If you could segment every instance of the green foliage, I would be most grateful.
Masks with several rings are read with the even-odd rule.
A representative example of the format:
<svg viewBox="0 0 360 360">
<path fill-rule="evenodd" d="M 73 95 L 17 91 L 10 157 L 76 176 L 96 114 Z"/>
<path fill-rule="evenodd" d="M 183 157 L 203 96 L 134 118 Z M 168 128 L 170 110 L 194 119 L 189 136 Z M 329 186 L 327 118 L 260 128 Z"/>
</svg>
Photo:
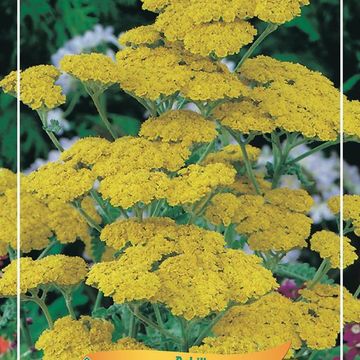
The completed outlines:
<svg viewBox="0 0 360 360">
<path fill-rule="evenodd" d="M 0 167 L 6 167 L 12 169 L 14 172 L 16 169 L 16 144 L 17 140 L 16 123 L 16 107 L 14 98 L 10 96 L 0 92 L 0 155 Z"/>
<path fill-rule="evenodd" d="M 8 338 L 11 338 L 16 330 L 16 299 L 14 298 L 9 298 L 5 300 L 4 301 L 2 305 L 0 305 L 0 333 L 4 336 Z"/>
<path fill-rule="evenodd" d="M 301 284 L 314 278 L 316 272 L 316 268 L 312 267 L 306 263 L 290 263 L 286 264 L 281 264 L 277 265 L 274 271 L 275 274 L 281 277 L 295 279 L 301 286 Z M 330 284 L 334 283 L 334 281 L 326 276 L 322 279 L 321 283 Z"/>
</svg>

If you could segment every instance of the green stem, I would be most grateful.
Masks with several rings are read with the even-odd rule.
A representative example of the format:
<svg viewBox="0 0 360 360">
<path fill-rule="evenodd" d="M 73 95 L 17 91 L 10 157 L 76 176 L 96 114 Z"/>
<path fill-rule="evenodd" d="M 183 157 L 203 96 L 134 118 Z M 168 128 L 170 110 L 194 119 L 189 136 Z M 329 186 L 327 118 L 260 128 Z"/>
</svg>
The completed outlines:
<svg viewBox="0 0 360 360">
<path fill-rule="evenodd" d="M 136 336 L 136 320 L 135 316 L 131 311 L 130 313 L 130 318 L 129 329 L 128 336 L 131 338 L 135 338 Z"/>
<path fill-rule="evenodd" d="M 45 130 L 46 133 L 52 142 L 59 152 L 63 152 L 64 150 L 60 143 L 52 131 Z M 37 111 L 41 121 L 44 129 L 46 129 L 47 125 L 47 111 L 42 110 L 38 110 L 40 111 Z"/>
<path fill-rule="evenodd" d="M 67 292 L 63 292 L 63 295 L 65 300 L 66 306 L 72 319 L 76 320 L 77 319 L 76 316 L 74 309 L 72 305 L 72 301 L 71 294 Z"/>
<path fill-rule="evenodd" d="M 353 296 L 355 296 L 353 297 L 357 299 L 359 297 L 360 293 L 360 285 L 359 285 Z"/>
<path fill-rule="evenodd" d="M 101 104 L 100 98 L 100 94 L 94 93 L 96 94 L 90 94 L 90 95 L 99 114 L 101 119 L 106 127 L 113 138 L 115 141 L 117 138 L 117 136 L 112 127 L 107 117 L 106 113 L 103 108 Z"/>
<path fill-rule="evenodd" d="M 45 301 L 36 296 L 32 295 L 34 296 L 26 296 L 22 298 L 23 300 L 28 301 L 32 301 L 38 305 L 42 311 L 47 321 L 49 329 L 53 329 L 54 325 L 54 323 L 51 316 L 49 311 L 45 303 Z"/>
<path fill-rule="evenodd" d="M 199 346 L 202 342 L 204 338 L 208 336 L 214 326 L 226 315 L 228 311 L 232 306 L 229 306 L 227 309 L 222 312 L 221 312 L 212 320 L 210 322 L 201 332 L 198 337 L 195 341 L 192 346 Z"/>
<path fill-rule="evenodd" d="M 75 208 L 77 208 L 80 214 L 82 215 L 89 225 L 91 227 L 95 229 L 100 233 L 101 233 L 102 229 L 86 212 L 79 204 L 75 202 L 74 204 Z"/>
<path fill-rule="evenodd" d="M 257 194 L 261 195 L 262 193 L 254 173 L 252 167 L 246 148 L 246 144 L 242 141 L 241 137 L 232 130 L 231 129 L 227 129 L 231 136 L 237 141 L 240 146 L 243 157 L 246 170 L 248 177 L 252 183 Z"/>
<path fill-rule="evenodd" d="M 307 288 L 309 289 L 313 289 L 323 278 L 331 268 L 331 264 L 329 260 L 328 259 L 324 259 L 319 267 L 312 280 L 308 283 Z"/>
<path fill-rule="evenodd" d="M 48 244 L 48 245 L 41 253 L 38 257 L 37 260 L 41 259 L 46 256 L 53 247 L 57 244 L 58 244 L 58 241 L 56 240 L 52 241 Z"/>
<path fill-rule="evenodd" d="M 64 150 L 64 149 L 60 143 L 55 136 L 54 133 L 46 130 L 45 131 L 51 140 L 52 142 L 59 152 L 63 152 Z"/>
<path fill-rule="evenodd" d="M 63 113 L 63 118 L 65 118 L 71 114 L 75 107 L 77 103 L 81 96 L 79 92 L 76 92 L 72 98 L 68 107 L 67 107 Z"/>
<path fill-rule="evenodd" d="M 184 318 L 180 318 L 180 323 L 182 335 L 183 341 L 182 351 L 184 352 L 188 352 L 189 350 L 189 343 L 187 331 L 187 323 L 185 319 Z"/>
<path fill-rule="evenodd" d="M 214 140 L 210 142 L 203 153 L 201 155 L 197 162 L 197 164 L 201 164 L 206 157 L 211 151 L 215 143 L 215 140 Z"/>
<path fill-rule="evenodd" d="M 93 198 L 95 202 L 99 205 L 102 215 L 108 223 L 111 223 L 113 221 L 112 218 L 108 212 L 105 205 L 103 200 L 99 195 L 93 188 L 90 192 L 91 197 Z"/>
<path fill-rule="evenodd" d="M 17 258 L 16 251 L 9 245 L 7 249 L 8 249 L 9 257 L 10 261 L 12 261 L 16 259 Z"/>
<path fill-rule="evenodd" d="M 266 38 L 268 36 L 278 28 L 278 25 L 272 24 L 270 23 L 262 33 L 255 41 L 247 51 L 241 59 L 235 68 L 234 71 L 235 73 L 242 65 L 253 53 L 256 49 Z"/>
<path fill-rule="evenodd" d="M 182 339 L 179 338 L 160 326 L 155 323 L 142 314 L 140 312 L 138 308 L 139 307 L 132 308 L 129 304 L 129 307 L 132 313 L 141 321 L 146 325 L 151 327 L 158 331 L 161 334 L 167 337 L 172 339 L 176 342 L 180 344 L 182 344 Z"/>
<path fill-rule="evenodd" d="M 296 163 L 313 154 L 317 152 L 325 149 L 331 146 L 338 144 L 339 142 L 337 139 L 336 141 L 332 141 L 326 142 L 320 145 L 301 155 L 296 158 L 291 160 L 288 163 L 287 161 L 287 165 L 291 165 Z"/>
<path fill-rule="evenodd" d="M 93 310 L 92 312 L 94 313 L 96 311 L 100 308 L 103 297 L 103 293 L 100 291 L 98 291 L 94 305 Z"/>
</svg>

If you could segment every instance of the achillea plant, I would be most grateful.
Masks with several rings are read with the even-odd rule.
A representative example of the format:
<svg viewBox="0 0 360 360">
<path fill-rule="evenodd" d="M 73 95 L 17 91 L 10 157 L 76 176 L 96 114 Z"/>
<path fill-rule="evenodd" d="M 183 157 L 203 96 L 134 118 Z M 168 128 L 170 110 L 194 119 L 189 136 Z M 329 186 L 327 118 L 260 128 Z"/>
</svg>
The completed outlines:
<svg viewBox="0 0 360 360">
<path fill-rule="evenodd" d="M 30 301 L 39 306 L 49 326 L 38 338 L 32 338 L 26 321 L 22 318 L 22 338 L 31 353 L 43 351 L 43 359 L 82 359 L 85 354 L 93 351 L 123 349 L 152 349 L 232 354 L 264 350 L 291 340 L 289 358 L 306 359 L 320 351 L 335 348 L 339 330 L 340 288 L 334 281 L 340 268 L 340 227 L 315 231 L 309 214 L 314 202 L 306 186 L 306 176 L 299 165 L 300 160 L 340 142 L 339 109 L 340 93 L 326 77 L 299 64 L 279 61 L 267 56 L 251 57 L 255 48 L 280 25 L 299 15 L 307 1 L 194 0 L 143 0 L 144 8 L 159 13 L 154 24 L 130 30 L 118 39 L 125 48 L 118 52 L 115 61 L 101 54 L 66 55 L 61 62 L 61 70 L 80 81 L 91 98 L 112 138 L 89 137 L 80 139 L 69 150 L 63 150 L 48 122 L 47 112 L 66 101 L 56 81 L 59 71 L 44 64 L 21 72 L 20 100 L 38 113 L 45 130 L 61 153 L 59 160 L 21 177 L 21 298 L 25 309 Z M 0 172 L 0 255 L 9 254 L 11 261 L 0 279 L 0 295 L 11 300 L 16 294 L 16 175 L 3 168 Z M 118 137 L 115 126 L 109 121 L 101 95 L 111 86 L 118 86 L 141 103 L 151 116 L 142 125 L 138 136 Z M 360 103 L 345 99 L 345 141 L 360 139 Z M 345 235 L 360 232 L 360 196 L 348 195 L 345 199 Z M 359 290 L 354 295 L 343 288 L 345 308 L 344 320 L 347 325 L 360 322 Z M 283 260 L 289 252 L 307 248 L 320 255 L 322 261 L 318 269 L 305 262 L 288 263 Z M 261 136 L 272 148 L 273 162 L 268 164 L 266 173 L 258 172 L 257 161 L 260 151 L 251 142 Z M 246 44 L 251 44 L 232 73 L 221 61 L 227 55 L 238 53 Z M 280 180 L 285 174 L 297 174 L 305 189 L 279 188 Z M 62 245 L 82 241 L 85 246 L 84 258 L 61 253 Z M 79 287 L 88 294 L 92 314 L 80 313 L 75 293 Z M 351 266 L 357 259 L 355 248 L 347 236 L 344 240 L 344 267 Z M 49 309 L 54 298 L 65 299 L 66 313 L 56 319 Z M 4 91 L 16 96 L 16 76 L 14 71 L 0 82 Z M 255 17 L 267 23 L 266 29 L 256 37 L 257 30 L 250 22 Z M 280 285 L 285 282 L 292 282 L 297 294 L 287 297 Z M 310 150 L 294 158 L 290 154 L 292 150 L 305 143 Z M 335 215 L 339 213 L 338 199 L 333 197 L 328 204 Z"/>
</svg>

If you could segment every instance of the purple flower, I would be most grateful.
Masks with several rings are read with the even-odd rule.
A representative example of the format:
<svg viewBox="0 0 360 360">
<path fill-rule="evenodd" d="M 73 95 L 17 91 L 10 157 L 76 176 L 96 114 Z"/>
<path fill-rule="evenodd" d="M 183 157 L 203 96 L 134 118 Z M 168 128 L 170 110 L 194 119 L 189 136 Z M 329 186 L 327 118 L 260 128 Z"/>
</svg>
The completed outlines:
<svg viewBox="0 0 360 360">
<path fill-rule="evenodd" d="M 303 287 L 299 287 L 294 280 L 290 279 L 285 279 L 282 283 L 278 290 L 278 292 L 287 297 L 291 299 L 297 299 L 299 296 L 299 290 Z"/>
</svg>

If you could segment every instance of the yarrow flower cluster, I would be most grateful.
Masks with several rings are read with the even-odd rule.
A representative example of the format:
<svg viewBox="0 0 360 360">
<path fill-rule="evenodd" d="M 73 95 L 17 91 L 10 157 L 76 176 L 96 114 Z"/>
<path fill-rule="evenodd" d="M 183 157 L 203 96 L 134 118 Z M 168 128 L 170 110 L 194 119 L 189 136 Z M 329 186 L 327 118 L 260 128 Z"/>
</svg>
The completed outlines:
<svg viewBox="0 0 360 360">
<path fill-rule="evenodd" d="M 360 195 L 345 195 L 344 200 L 344 262 L 340 262 L 340 205 L 337 197 L 329 199 L 329 207 L 337 221 L 324 226 L 310 217 L 314 204 L 312 184 L 301 161 L 315 153 L 339 142 L 339 92 L 330 80 L 300 64 L 281 61 L 262 55 L 251 57 L 255 48 L 280 25 L 300 15 L 301 7 L 309 4 L 308 0 L 214 0 L 143 0 L 143 8 L 158 13 L 155 23 L 130 30 L 118 39 L 122 48 L 114 59 L 102 53 L 67 54 L 59 61 L 61 71 L 80 82 L 92 100 L 112 140 L 94 136 L 81 138 L 64 150 L 48 123 L 49 111 L 66 102 L 56 81 L 61 72 L 53 66 L 41 65 L 22 71 L 20 100 L 38 112 L 47 134 L 61 153 L 58 159 L 19 177 L 21 188 L 17 189 L 16 173 L 0 168 L 0 256 L 9 254 L 10 263 L 1 271 L 0 296 L 10 298 L 16 295 L 17 260 L 21 268 L 20 296 L 23 303 L 33 302 L 40 308 L 49 326 L 35 342 L 36 349 L 43 352 L 43 359 L 82 359 L 91 352 L 124 349 L 150 349 L 206 353 L 233 354 L 267 350 L 291 340 L 291 348 L 287 358 L 317 357 L 319 351 L 335 348 L 339 331 L 340 293 L 344 296 L 346 324 L 359 323 L 360 303 L 357 297 L 335 283 L 337 271 L 353 265 L 358 258 L 353 237 L 360 234 Z M 121 89 L 143 105 L 149 116 L 141 125 L 138 135 L 118 137 L 116 125 L 109 121 L 102 95 L 111 86 Z M 359 140 L 359 103 L 345 98 L 345 140 Z M 248 49 L 232 72 L 221 60 L 248 45 Z M 53 298 L 60 297 L 69 314 L 54 321 L 54 311 L 49 311 Z M 12 72 L 0 82 L 4 92 L 16 95 L 16 73 Z M 271 158 L 264 162 L 256 137 L 271 144 Z M 73 300 L 75 292 L 81 292 L 91 309 L 81 316 L 83 308 Z M 295 176 L 302 188 L 283 186 L 285 176 Z M 21 227 L 17 229 L 17 190 L 21 195 L 20 213 Z M 306 256 L 289 263 L 289 254 L 300 253 L 305 248 Z M 256 40 L 258 19 L 268 24 Z M 22 248 L 16 249 L 18 230 Z M 20 261 L 15 258 L 21 250 Z"/>
</svg>

